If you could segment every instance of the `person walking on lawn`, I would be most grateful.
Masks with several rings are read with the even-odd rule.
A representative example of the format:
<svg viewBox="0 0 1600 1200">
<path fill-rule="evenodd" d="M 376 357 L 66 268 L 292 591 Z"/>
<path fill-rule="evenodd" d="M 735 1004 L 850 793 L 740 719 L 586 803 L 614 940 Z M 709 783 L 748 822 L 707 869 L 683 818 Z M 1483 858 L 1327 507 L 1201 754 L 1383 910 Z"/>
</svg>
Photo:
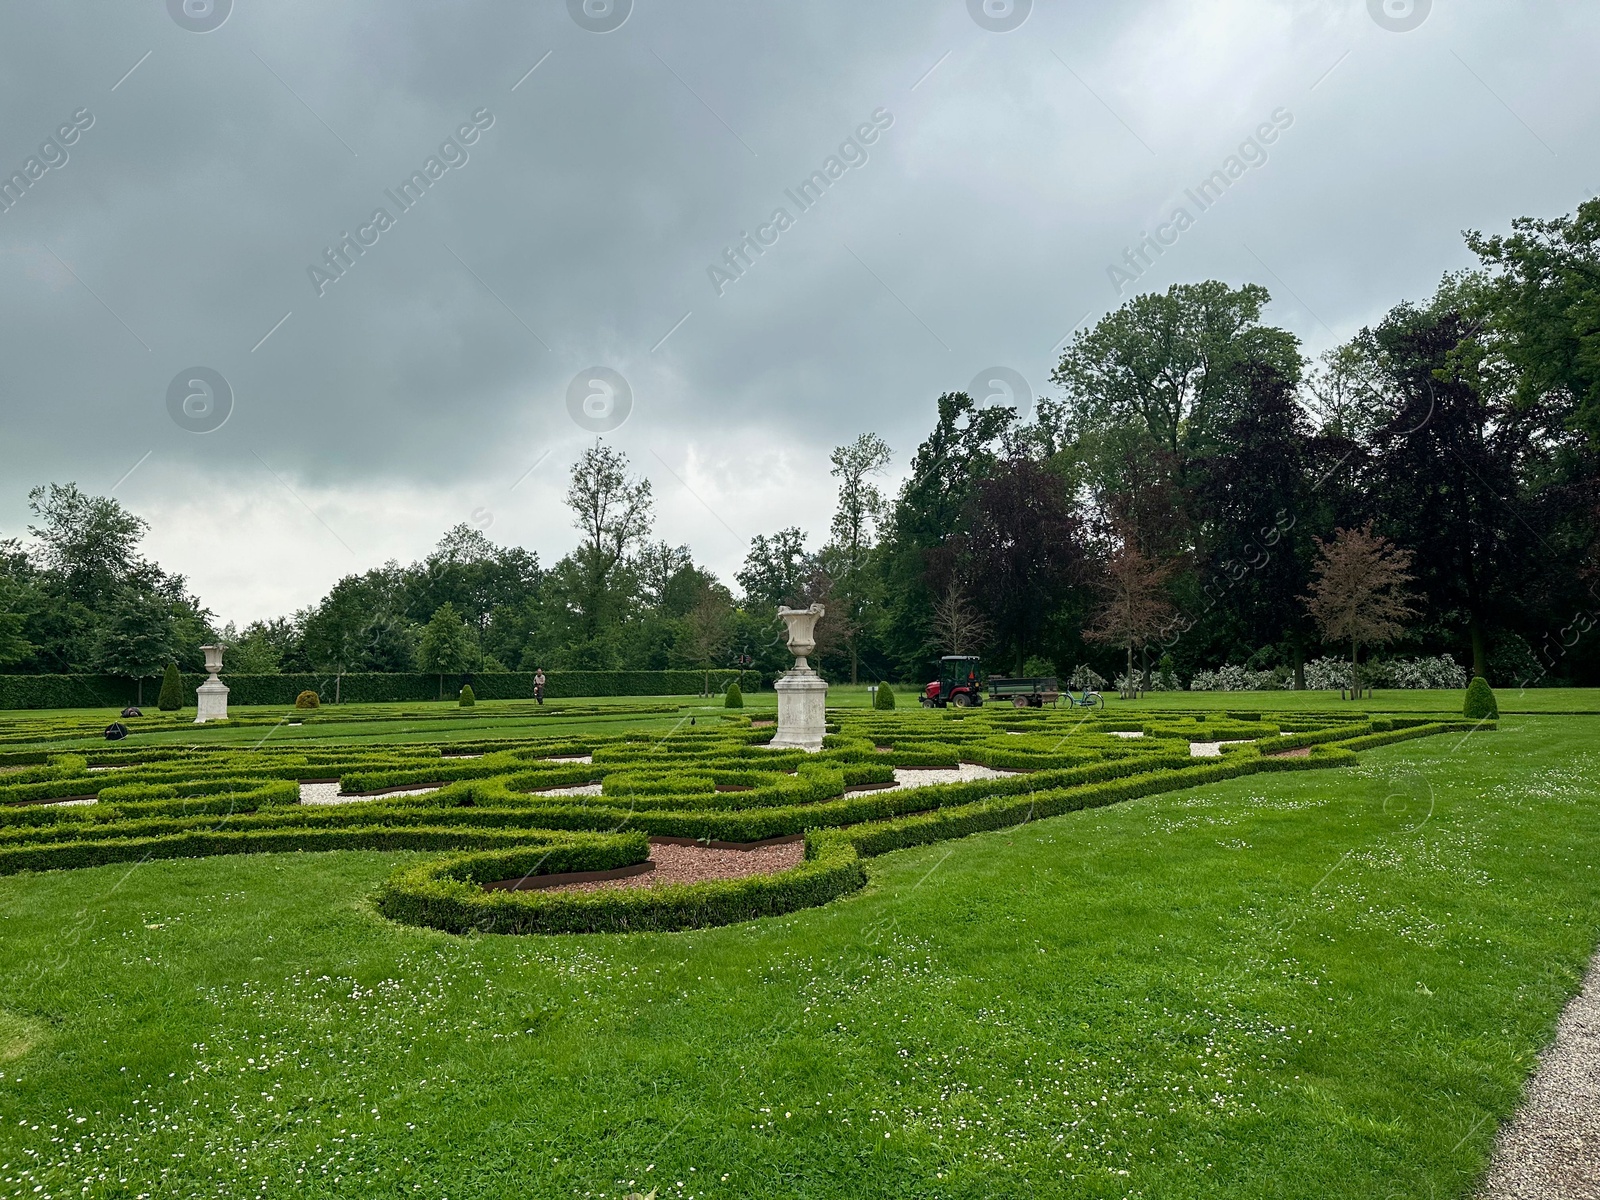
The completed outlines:
<svg viewBox="0 0 1600 1200">
<path fill-rule="evenodd" d="M 546 681 L 545 675 L 541 667 L 537 669 L 534 682 L 535 694 L 535 698 L 538 704 L 542 706 L 543 703 Z"/>
</svg>

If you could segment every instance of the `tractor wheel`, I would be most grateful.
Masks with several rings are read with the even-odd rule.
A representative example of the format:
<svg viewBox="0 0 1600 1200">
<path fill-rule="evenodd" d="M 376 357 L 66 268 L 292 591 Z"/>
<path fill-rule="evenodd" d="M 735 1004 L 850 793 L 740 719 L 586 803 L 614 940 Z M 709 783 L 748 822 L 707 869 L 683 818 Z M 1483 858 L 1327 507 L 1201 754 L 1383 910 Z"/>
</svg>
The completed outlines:
<svg viewBox="0 0 1600 1200">
<path fill-rule="evenodd" d="M 971 696 L 965 693 L 958 693 L 953 698 L 953 703 L 958 707 L 964 708 L 971 707 L 973 702 Z"/>
<path fill-rule="evenodd" d="M 1027 697 L 1019 696 L 1013 699 L 1014 708 L 1021 709 L 1025 708 L 1029 706 L 1029 701 Z"/>
</svg>

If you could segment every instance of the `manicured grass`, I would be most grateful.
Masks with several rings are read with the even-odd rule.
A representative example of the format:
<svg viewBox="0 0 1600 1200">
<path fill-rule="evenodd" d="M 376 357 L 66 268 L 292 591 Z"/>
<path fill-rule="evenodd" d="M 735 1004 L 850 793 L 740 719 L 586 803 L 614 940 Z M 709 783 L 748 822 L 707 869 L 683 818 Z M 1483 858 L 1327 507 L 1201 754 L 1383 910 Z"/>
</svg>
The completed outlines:
<svg viewBox="0 0 1600 1200">
<path fill-rule="evenodd" d="M 1466 1196 L 1600 933 L 1600 717 L 1514 717 L 1494 732 L 1433 738 L 1370 751 L 1354 769 L 1252 776 L 872 859 L 867 891 L 789 917 L 685 934 L 459 938 L 381 920 L 368 898 L 404 855 L 361 853 L 216 858 L 0 878 L 0 1195 L 593 1196 L 659 1189 L 660 1195 L 1308 1197 Z"/>
</svg>

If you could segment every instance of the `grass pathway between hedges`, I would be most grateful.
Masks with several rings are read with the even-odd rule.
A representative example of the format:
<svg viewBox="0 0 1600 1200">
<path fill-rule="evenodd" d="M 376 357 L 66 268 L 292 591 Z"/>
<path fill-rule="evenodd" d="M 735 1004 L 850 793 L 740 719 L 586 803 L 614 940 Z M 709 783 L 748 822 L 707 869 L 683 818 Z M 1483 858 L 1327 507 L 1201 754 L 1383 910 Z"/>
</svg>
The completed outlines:
<svg viewBox="0 0 1600 1200">
<path fill-rule="evenodd" d="M 1600 933 L 1600 717 L 1512 717 L 1496 733 L 1430 738 L 1369 752 L 1356 770 L 1259 775 L 874 859 L 866 892 L 783 919 L 677 935 L 462 939 L 382 922 L 365 899 L 401 855 L 354 853 L 165 862 L 0 879 L 0 1196 L 597 1196 L 658 1189 L 662 1196 L 1448 1197 L 1469 1195 Z"/>
</svg>

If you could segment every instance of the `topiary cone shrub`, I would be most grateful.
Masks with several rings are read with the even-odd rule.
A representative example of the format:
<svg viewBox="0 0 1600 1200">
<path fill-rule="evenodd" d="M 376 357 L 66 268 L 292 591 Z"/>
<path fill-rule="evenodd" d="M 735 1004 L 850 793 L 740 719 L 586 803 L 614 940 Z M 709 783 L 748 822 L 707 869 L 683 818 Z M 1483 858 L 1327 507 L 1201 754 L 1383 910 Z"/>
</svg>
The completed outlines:
<svg viewBox="0 0 1600 1200">
<path fill-rule="evenodd" d="M 158 708 L 163 711 L 177 711 L 181 709 L 183 700 L 182 685 L 178 669 L 175 663 L 169 663 L 165 669 L 158 700 Z"/>
<path fill-rule="evenodd" d="M 727 709 L 742 709 L 744 705 L 742 691 L 737 682 L 731 682 L 726 690 L 724 704 Z"/>
<path fill-rule="evenodd" d="M 895 706 L 895 697 L 889 685 L 880 681 L 874 695 L 874 708 L 881 710 L 893 710 Z"/>
<path fill-rule="evenodd" d="M 470 707 L 475 706 L 475 694 L 470 684 L 462 686 L 458 702 L 461 707 Z"/>
<path fill-rule="evenodd" d="M 316 709 L 320 707 L 320 698 L 317 692 L 310 690 L 305 690 L 298 695 L 295 701 L 295 709 Z"/>
<path fill-rule="evenodd" d="M 1486 679 L 1478 675 L 1471 680 L 1466 692 L 1463 714 L 1466 718 L 1475 720 L 1490 719 L 1497 719 L 1499 714 L 1496 698 Z"/>
</svg>

